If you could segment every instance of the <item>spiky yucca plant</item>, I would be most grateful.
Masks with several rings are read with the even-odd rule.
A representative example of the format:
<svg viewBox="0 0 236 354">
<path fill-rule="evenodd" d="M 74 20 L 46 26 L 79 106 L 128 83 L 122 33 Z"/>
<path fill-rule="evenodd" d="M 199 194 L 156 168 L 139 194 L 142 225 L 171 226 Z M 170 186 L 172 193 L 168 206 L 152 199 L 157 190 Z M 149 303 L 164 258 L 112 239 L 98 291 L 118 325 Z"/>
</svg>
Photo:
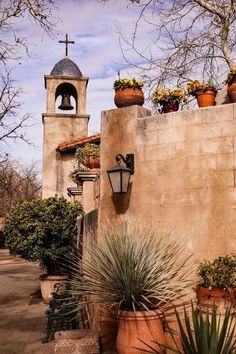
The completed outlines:
<svg viewBox="0 0 236 354">
<path fill-rule="evenodd" d="M 194 308 L 193 303 L 190 316 L 185 308 L 184 313 L 184 318 L 182 319 L 178 311 L 175 311 L 179 330 L 179 336 L 183 350 L 180 351 L 174 336 L 175 332 L 167 325 L 171 334 L 175 346 L 160 346 L 164 349 L 167 349 L 174 353 L 183 354 L 236 354 L 236 323 L 235 312 L 233 309 L 227 308 L 225 314 L 218 314 L 216 308 L 204 310 L 198 308 Z M 154 350 L 151 346 L 147 345 L 147 350 L 142 351 L 145 353 L 160 354 L 158 351 Z"/>
<path fill-rule="evenodd" d="M 159 237 L 155 229 L 151 227 L 136 227 L 125 224 L 117 226 L 109 226 L 104 233 L 103 239 L 86 251 L 83 258 L 78 254 L 74 258 L 68 259 L 71 276 L 69 293 L 80 299 L 78 306 L 79 310 L 85 306 L 92 304 L 102 305 L 103 307 L 116 313 L 120 310 L 127 310 L 131 311 L 146 310 L 160 308 L 165 308 L 183 295 L 183 291 L 187 289 L 192 283 L 192 276 L 193 264 L 191 256 L 185 257 L 183 251 L 183 247 L 172 241 L 167 237 Z"/>
</svg>

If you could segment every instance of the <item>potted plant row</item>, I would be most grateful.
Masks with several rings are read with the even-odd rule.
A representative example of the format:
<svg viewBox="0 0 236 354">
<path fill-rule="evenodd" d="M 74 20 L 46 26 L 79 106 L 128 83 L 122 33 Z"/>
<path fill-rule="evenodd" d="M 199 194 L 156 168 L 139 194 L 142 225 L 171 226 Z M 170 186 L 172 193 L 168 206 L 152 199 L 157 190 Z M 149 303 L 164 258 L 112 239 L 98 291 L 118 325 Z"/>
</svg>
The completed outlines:
<svg viewBox="0 0 236 354">
<path fill-rule="evenodd" d="M 163 315 L 172 305 L 176 301 L 186 294 L 189 287 L 192 283 L 192 262 L 190 256 L 184 256 L 183 248 L 166 237 L 159 237 L 154 229 L 146 227 L 123 224 L 117 226 L 111 225 L 104 231 L 102 239 L 87 251 L 87 257 L 81 258 L 80 254 L 75 258 L 67 259 L 71 266 L 71 277 L 68 294 L 80 299 L 76 308 L 81 311 L 85 308 L 97 306 L 109 312 L 118 319 L 118 331 L 116 345 L 119 354 L 136 354 L 141 344 L 140 338 L 151 346 L 154 340 L 164 345 L 165 341 L 163 322 Z M 145 349 L 145 344 L 140 348 Z M 154 348 L 160 348 L 158 344 Z"/>
<path fill-rule="evenodd" d="M 188 96 L 194 96 L 197 100 L 199 107 L 207 107 L 215 105 L 215 99 L 217 91 L 215 85 L 211 82 L 201 82 L 198 80 L 194 80 L 187 83 L 187 87 L 186 92 L 182 87 L 162 89 L 158 87 L 154 90 L 152 97 L 152 102 L 157 108 L 160 113 L 166 113 L 178 111 L 180 107 L 183 107 L 188 101 Z M 122 107 L 129 106 L 136 104 L 142 106 L 144 102 L 144 95 L 142 91 L 143 83 L 142 81 L 138 81 L 135 79 L 120 79 L 120 78 L 114 82 L 115 95 L 114 99 L 115 103 L 118 108 Z M 232 72 L 228 80 L 234 80 L 232 79 L 234 72 Z M 236 70 L 235 72 L 235 76 L 236 78 Z"/>
<path fill-rule="evenodd" d="M 153 103 L 158 106 L 158 111 L 161 113 L 166 113 L 176 111 L 180 108 L 178 107 L 187 103 L 187 95 L 195 97 L 199 107 L 207 107 L 216 105 L 215 99 L 217 92 L 216 86 L 212 81 L 205 82 L 201 82 L 198 80 L 193 80 L 188 82 L 186 92 L 183 88 L 179 87 L 172 89 L 162 89 L 157 87 L 154 92 L 152 98 Z M 120 78 L 114 82 L 115 96 L 115 103 L 118 108 L 136 104 L 142 106 L 144 102 L 144 95 L 142 91 L 143 82 L 139 81 L 134 78 L 130 79 L 127 78 L 121 79 Z M 236 67 L 231 67 L 226 80 L 223 82 L 227 84 L 227 92 L 230 102 L 236 102 Z"/>
<path fill-rule="evenodd" d="M 61 197 L 53 197 L 43 200 L 38 200 L 26 201 L 15 206 L 6 217 L 5 233 L 6 243 L 12 255 L 17 255 L 27 260 L 40 263 L 41 268 L 47 272 L 40 276 L 41 290 L 44 301 L 48 304 L 52 297 L 52 293 L 55 284 L 68 278 L 65 273 L 61 270 L 59 263 L 62 256 L 68 253 L 70 249 L 76 240 L 77 232 L 76 224 L 77 216 L 83 213 L 81 204 L 77 202 L 71 203 Z"/>
<path fill-rule="evenodd" d="M 207 261 L 202 262 L 199 266 L 200 285 L 197 286 L 198 306 L 192 304 L 191 315 L 188 308 L 184 309 L 184 315 L 175 308 L 177 331 L 173 331 L 173 316 L 169 325 L 168 310 L 180 302 L 181 297 L 186 300 L 187 289 L 194 283 L 193 276 L 193 263 L 191 258 L 184 256 L 182 247 L 167 238 L 160 238 L 152 228 L 122 224 L 117 226 L 111 225 L 103 232 L 103 238 L 88 249 L 86 257 L 82 258 L 80 254 L 74 257 L 67 258 L 71 276 L 66 294 L 79 300 L 75 309 L 81 311 L 98 306 L 108 311 L 118 319 L 117 349 L 118 354 L 136 354 L 137 352 L 164 353 L 167 349 L 177 353 L 194 353 L 205 354 L 209 352 L 213 354 L 224 353 L 230 354 L 234 353 L 236 344 L 235 337 L 230 335 L 235 333 L 235 324 L 233 320 L 234 313 L 227 305 L 235 306 L 235 256 L 220 256 L 211 262 Z M 199 287 L 206 289 L 218 287 L 225 291 L 221 296 L 224 302 L 224 310 L 219 319 L 218 315 L 221 305 L 215 295 L 210 295 L 215 299 L 209 304 L 209 294 L 202 300 L 202 296 L 198 292 Z M 171 341 L 166 338 L 167 331 L 171 336 Z M 230 295 L 234 294 L 234 298 Z"/>
<path fill-rule="evenodd" d="M 217 257 L 211 261 L 205 260 L 199 264 L 198 270 L 199 282 L 196 288 L 198 304 L 192 302 L 190 310 L 186 304 L 184 307 L 184 311 L 175 309 L 175 315 L 177 323 L 177 328 L 173 328 L 173 319 L 170 321 L 167 317 L 165 322 L 166 330 L 170 336 L 171 341 L 163 345 L 158 349 L 154 348 L 154 345 L 146 343 L 146 352 L 154 354 L 160 354 L 164 351 L 182 354 L 204 354 L 208 353 L 215 354 L 232 354 L 236 353 L 236 326 L 235 317 L 236 295 L 236 256 L 225 255 Z M 178 337 L 175 336 L 178 332 Z"/>
</svg>

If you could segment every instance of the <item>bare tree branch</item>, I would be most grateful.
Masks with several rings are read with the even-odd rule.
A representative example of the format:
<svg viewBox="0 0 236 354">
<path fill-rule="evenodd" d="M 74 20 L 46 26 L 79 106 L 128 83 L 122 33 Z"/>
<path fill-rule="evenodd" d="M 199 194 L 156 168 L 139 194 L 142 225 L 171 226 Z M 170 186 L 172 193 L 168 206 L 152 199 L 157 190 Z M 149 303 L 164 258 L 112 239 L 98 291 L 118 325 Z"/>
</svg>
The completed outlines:
<svg viewBox="0 0 236 354">
<path fill-rule="evenodd" d="M 142 78 L 152 86 L 156 84 L 160 86 L 168 85 L 168 83 L 179 84 L 188 80 L 195 78 L 214 81 L 220 85 L 229 68 L 235 66 L 235 61 L 233 58 L 236 48 L 236 3 L 232 0 L 172 0 L 168 1 L 158 0 L 126 0 L 132 6 L 136 6 L 138 13 L 136 22 L 132 33 L 125 33 L 120 30 L 120 34 L 122 47 L 122 53 L 127 63 L 136 65 L 140 69 Z M 145 30 L 151 41 L 145 43 L 142 48 L 140 38 Z M 105 2 L 110 0 L 102 0 Z"/>
<path fill-rule="evenodd" d="M 22 132 L 22 128 L 26 126 L 26 123 L 32 115 L 28 114 L 20 116 L 19 111 L 21 106 L 20 97 L 22 93 L 22 89 L 16 85 L 12 78 L 13 70 L 8 67 L 9 60 L 18 60 L 22 57 L 20 51 L 22 47 L 26 49 L 26 54 L 28 54 L 27 38 L 22 36 L 18 36 L 15 30 L 18 21 L 22 21 L 28 18 L 41 28 L 45 32 L 49 35 L 53 33 L 53 29 L 55 25 L 55 20 L 52 15 L 52 10 L 54 6 L 54 0 L 5 0 L 0 2 L 0 143 L 9 139 L 21 139 L 28 143 L 29 141 Z"/>
<path fill-rule="evenodd" d="M 0 201 L 1 199 L 0 208 L 0 216 L 4 215 L 17 203 L 22 201 L 40 198 L 41 194 L 41 184 L 38 172 L 35 163 L 33 163 L 29 166 L 20 166 L 18 162 L 17 165 L 14 161 L 7 156 L 4 161 L 2 160 L 0 164 Z"/>
<path fill-rule="evenodd" d="M 19 138 L 27 142 L 28 142 L 24 135 L 21 132 L 21 128 L 25 127 L 25 124 L 31 116 L 30 114 L 26 114 L 21 117 L 18 116 L 18 112 L 21 105 L 19 101 L 20 95 L 22 91 L 20 87 L 15 87 L 12 79 L 11 78 L 11 71 L 5 71 L 5 73 L 0 74 L 0 142 L 10 138 L 13 139 L 17 139 Z"/>
</svg>

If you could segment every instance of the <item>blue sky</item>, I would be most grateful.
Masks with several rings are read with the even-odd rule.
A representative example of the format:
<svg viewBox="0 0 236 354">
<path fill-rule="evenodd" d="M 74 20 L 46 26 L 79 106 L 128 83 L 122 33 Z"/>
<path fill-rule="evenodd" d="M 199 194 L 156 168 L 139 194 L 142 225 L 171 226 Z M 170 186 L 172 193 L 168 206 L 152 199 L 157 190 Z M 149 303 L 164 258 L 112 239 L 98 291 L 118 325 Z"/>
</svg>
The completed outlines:
<svg viewBox="0 0 236 354">
<path fill-rule="evenodd" d="M 114 94 L 112 87 L 114 81 L 117 77 L 117 71 L 120 70 L 122 76 L 137 76 L 134 68 L 129 67 L 124 61 L 119 44 L 118 24 L 128 33 L 132 31 L 133 25 L 138 15 L 138 9 L 134 6 L 127 7 L 128 0 L 109 1 L 104 5 L 96 0 L 71 0 L 67 1 L 58 1 L 54 15 L 59 18 L 55 38 L 49 38 L 27 21 L 21 21 L 17 26 L 17 31 L 28 38 L 31 55 L 30 57 L 25 56 L 18 62 L 14 63 L 15 68 L 14 77 L 21 86 L 24 92 L 22 96 L 22 113 L 33 113 L 29 128 L 25 129 L 26 134 L 35 146 L 31 147 L 20 141 L 7 143 L 3 147 L 6 152 L 10 152 L 14 159 L 28 163 L 32 161 L 42 161 L 42 127 L 41 113 L 45 112 L 45 102 L 44 74 L 48 75 L 54 66 L 64 55 L 64 45 L 58 43 L 58 39 L 64 39 L 67 32 L 70 40 L 74 40 L 75 44 L 69 46 L 69 56 L 79 67 L 83 75 L 90 78 L 88 88 L 87 111 L 91 116 L 89 126 L 89 134 L 100 131 L 100 116 L 102 110 L 114 108 L 113 98 Z M 146 42 L 144 36 L 140 41 Z"/>
</svg>

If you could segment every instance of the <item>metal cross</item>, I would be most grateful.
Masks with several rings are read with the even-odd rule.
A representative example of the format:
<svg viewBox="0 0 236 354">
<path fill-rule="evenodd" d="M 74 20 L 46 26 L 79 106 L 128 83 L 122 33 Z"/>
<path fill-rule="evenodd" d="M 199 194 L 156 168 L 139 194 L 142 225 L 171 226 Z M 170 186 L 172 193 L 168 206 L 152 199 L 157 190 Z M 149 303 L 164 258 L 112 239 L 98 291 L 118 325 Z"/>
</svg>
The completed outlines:
<svg viewBox="0 0 236 354">
<path fill-rule="evenodd" d="M 68 38 L 68 34 L 66 34 L 66 39 L 64 41 L 60 40 L 59 39 L 59 43 L 64 43 L 65 45 L 65 55 L 67 58 L 68 54 L 68 44 L 72 44 L 76 43 L 73 41 L 69 41 Z"/>
</svg>

